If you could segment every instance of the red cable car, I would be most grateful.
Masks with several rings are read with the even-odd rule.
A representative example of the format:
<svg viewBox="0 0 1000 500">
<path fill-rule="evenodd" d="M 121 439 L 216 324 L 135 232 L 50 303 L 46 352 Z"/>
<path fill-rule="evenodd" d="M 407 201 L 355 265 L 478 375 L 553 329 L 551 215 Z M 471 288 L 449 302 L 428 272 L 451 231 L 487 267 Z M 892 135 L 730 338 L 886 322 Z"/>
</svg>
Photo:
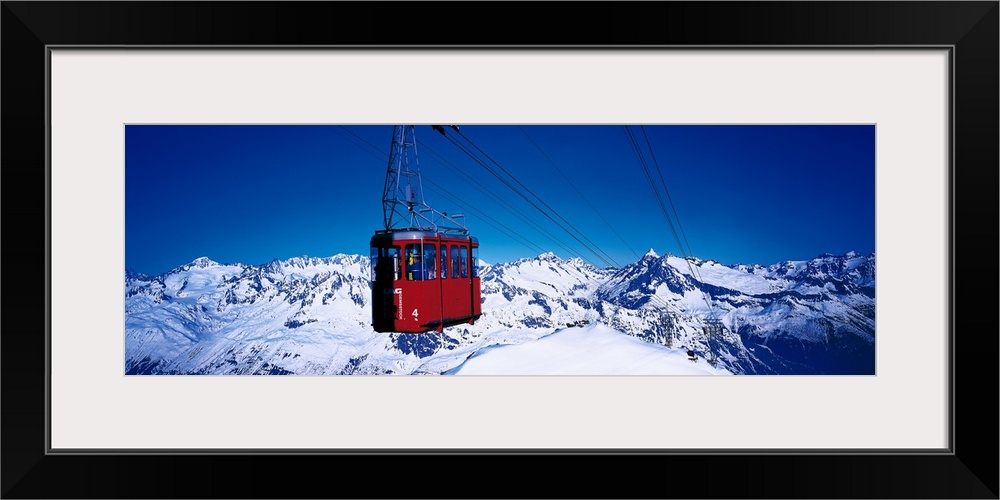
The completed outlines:
<svg viewBox="0 0 1000 500">
<path fill-rule="evenodd" d="M 374 329 L 379 332 L 421 333 L 431 331 L 441 331 L 445 327 L 463 323 L 471 324 L 481 316 L 480 281 L 478 274 L 478 241 L 473 237 L 452 236 L 426 231 L 391 231 L 376 233 L 371 240 L 372 284 L 372 317 Z"/>
<path fill-rule="evenodd" d="M 416 168 L 416 153 L 412 125 L 394 127 L 392 145 L 383 196 L 385 230 L 377 230 L 370 242 L 372 293 L 372 327 L 378 332 L 421 333 L 433 331 L 441 332 L 443 328 L 463 323 L 472 324 L 481 316 L 480 279 L 478 275 L 478 242 L 458 220 L 465 217 L 435 211 L 423 202 L 419 173 Z M 412 159 L 415 168 L 409 167 Z"/>
</svg>

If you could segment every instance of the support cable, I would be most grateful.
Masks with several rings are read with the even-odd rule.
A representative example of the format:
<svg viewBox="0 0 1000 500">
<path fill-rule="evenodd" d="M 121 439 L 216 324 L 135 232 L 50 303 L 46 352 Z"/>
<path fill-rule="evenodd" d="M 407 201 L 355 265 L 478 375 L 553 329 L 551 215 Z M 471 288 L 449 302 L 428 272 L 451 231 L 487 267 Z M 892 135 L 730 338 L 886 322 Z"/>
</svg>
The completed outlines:
<svg viewBox="0 0 1000 500">
<path fill-rule="evenodd" d="M 425 144 L 421 142 L 421 146 L 428 151 L 440 161 L 445 166 L 454 172 L 463 177 L 483 193 L 501 205 L 505 207 L 514 215 L 546 236 L 552 241 L 560 246 L 572 256 L 579 257 L 583 259 L 582 255 L 561 239 L 530 218 L 520 210 L 512 205 L 506 200 L 499 196 L 493 191 L 484 186 L 474 178 L 450 162 L 441 155 L 431 149 Z"/>
<path fill-rule="evenodd" d="M 589 201 L 585 195 L 574 185 L 572 181 L 542 149 L 521 126 L 518 126 L 519 129 L 541 154 L 555 169 L 566 181 L 569 186 L 574 189 L 579 196 L 605 224 L 632 253 L 638 261 L 640 257 L 639 254 L 629 246 L 626 241 Z"/>
<path fill-rule="evenodd" d="M 645 160 L 634 134 L 626 125 L 624 131 L 636 155 L 645 174 L 648 183 L 653 191 L 663 215 L 669 226 L 677 244 L 688 267 L 692 278 L 703 282 L 696 273 L 673 222 L 667 212 L 666 206 L 660 193 L 657 189 L 649 167 Z M 702 297 L 708 308 L 710 316 L 714 316 L 714 309 L 706 294 L 702 291 Z"/>
<path fill-rule="evenodd" d="M 435 192 L 442 192 L 450 197 L 461 206 L 465 206 L 467 210 L 475 212 L 482 216 L 486 223 L 517 240 L 528 249 L 539 254 L 546 251 L 533 243 L 529 239 L 483 212 L 473 207 L 473 206 L 429 179 L 421 179 L 433 187 Z M 344 138 L 358 146 L 363 151 L 382 161 L 386 161 L 388 155 L 365 139 L 342 125 L 341 128 L 352 135 L 355 139 L 339 134 Z M 440 160 L 448 167 L 461 174 L 473 183 L 475 180 L 449 163 L 437 153 L 420 141 L 416 141 L 422 147 Z M 546 234 L 572 254 L 578 255 L 570 247 L 543 228 L 538 226 L 539 230 Z M 504 200 L 491 193 L 486 188 L 480 188 L 488 195 L 493 196 L 496 200 L 509 206 Z M 537 225 L 521 213 L 520 217 L 527 222 Z M 359 141 L 370 148 L 365 148 L 357 142 Z M 510 206 L 511 211 L 517 209 Z"/>
<path fill-rule="evenodd" d="M 442 133 L 446 138 L 510 189 L 541 213 L 558 227 L 567 233 L 583 247 L 592 253 L 607 266 L 620 267 L 618 263 L 612 258 L 602 251 L 595 250 L 591 241 L 542 200 L 513 176 L 497 162 L 460 132 L 457 133 L 461 137 L 512 179 L 539 202 L 552 212 L 551 214 L 543 209 L 509 181 L 502 176 L 494 169 L 488 165 L 465 146 L 460 144 L 447 134 Z M 555 220 L 552 214 L 564 221 L 565 225 Z M 571 227 L 578 235 L 569 230 L 566 226 Z M 584 242 L 581 237 L 589 243 Z"/>
</svg>

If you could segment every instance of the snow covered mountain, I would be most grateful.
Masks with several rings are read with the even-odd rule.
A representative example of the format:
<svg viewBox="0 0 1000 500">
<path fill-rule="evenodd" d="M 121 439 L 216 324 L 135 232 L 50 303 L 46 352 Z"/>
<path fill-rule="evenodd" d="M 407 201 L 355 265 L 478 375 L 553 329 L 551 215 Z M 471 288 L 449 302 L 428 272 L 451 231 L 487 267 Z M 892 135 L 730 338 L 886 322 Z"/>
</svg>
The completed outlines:
<svg viewBox="0 0 1000 500">
<path fill-rule="evenodd" d="M 610 326 L 641 336 L 650 337 L 649 322 L 626 320 L 638 314 L 647 318 L 656 314 L 677 339 L 703 350 L 711 348 L 723 363 L 739 373 L 827 373 L 874 373 L 875 315 L 874 255 L 862 256 L 851 252 L 842 256 L 824 255 L 808 261 L 789 261 L 766 267 L 755 265 L 726 266 L 715 262 L 669 256 L 661 257 L 650 251 L 636 263 L 626 266 L 609 278 L 594 294 L 595 298 L 623 308 L 622 320 L 611 316 Z M 710 345 L 698 325 L 713 317 L 719 319 L 725 328 Z"/>
<path fill-rule="evenodd" d="M 125 366 L 126 374 L 412 374 L 529 373 L 610 375 L 614 373 L 663 374 L 668 373 L 807 374 L 874 373 L 874 255 L 824 255 L 809 261 L 785 262 L 766 267 L 755 265 L 724 266 L 716 262 L 657 255 L 652 250 L 636 262 L 619 269 L 598 269 L 578 259 L 563 260 L 551 253 L 492 266 L 481 262 L 483 316 L 473 325 L 455 326 L 439 334 L 383 334 L 372 331 L 368 256 L 338 254 L 328 258 L 299 257 L 258 266 L 216 263 L 204 257 L 154 278 L 126 271 Z M 630 355 L 647 359 L 625 371 L 622 367 Z M 704 330 L 716 317 L 724 327 L 723 331 Z M 695 351 L 699 362 L 688 361 L 688 349 Z M 568 349 L 574 352 L 571 368 L 566 365 Z M 527 359 L 552 359 L 548 364 Z"/>
</svg>

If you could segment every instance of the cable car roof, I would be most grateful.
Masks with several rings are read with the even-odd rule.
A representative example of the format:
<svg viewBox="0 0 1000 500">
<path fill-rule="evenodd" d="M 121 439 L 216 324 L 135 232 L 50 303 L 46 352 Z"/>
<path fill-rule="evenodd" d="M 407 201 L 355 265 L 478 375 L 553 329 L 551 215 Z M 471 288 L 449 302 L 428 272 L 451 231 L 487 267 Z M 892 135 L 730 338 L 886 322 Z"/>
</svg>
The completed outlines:
<svg viewBox="0 0 1000 500">
<path fill-rule="evenodd" d="M 371 237 L 371 244 L 393 241 L 404 240 L 416 240 L 433 238 L 437 238 L 467 241 L 471 240 L 474 244 L 478 245 L 478 239 L 474 237 L 443 233 L 439 232 L 414 230 L 398 230 L 394 231 L 378 231 Z"/>
</svg>

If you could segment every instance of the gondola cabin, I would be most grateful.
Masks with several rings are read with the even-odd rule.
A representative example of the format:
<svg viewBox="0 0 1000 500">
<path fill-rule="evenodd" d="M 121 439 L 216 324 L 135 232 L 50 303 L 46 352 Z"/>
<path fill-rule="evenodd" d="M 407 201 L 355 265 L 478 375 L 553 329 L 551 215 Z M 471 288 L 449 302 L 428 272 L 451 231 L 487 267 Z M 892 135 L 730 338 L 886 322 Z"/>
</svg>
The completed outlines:
<svg viewBox="0 0 1000 500">
<path fill-rule="evenodd" d="M 463 323 L 471 324 L 481 316 L 480 279 L 478 275 L 478 240 L 473 237 L 415 230 L 379 231 L 371 238 L 372 320 L 373 328 L 378 332 L 420 333 L 440 330 L 446 327 Z"/>
</svg>

